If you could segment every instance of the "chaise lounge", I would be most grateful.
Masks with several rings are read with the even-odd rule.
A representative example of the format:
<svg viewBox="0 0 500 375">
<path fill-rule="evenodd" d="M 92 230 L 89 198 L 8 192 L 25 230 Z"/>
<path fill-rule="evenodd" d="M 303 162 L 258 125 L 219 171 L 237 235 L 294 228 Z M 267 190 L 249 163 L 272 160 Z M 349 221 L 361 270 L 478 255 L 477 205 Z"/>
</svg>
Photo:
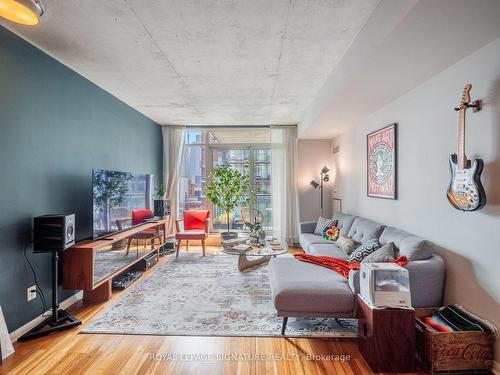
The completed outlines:
<svg viewBox="0 0 500 375">
<path fill-rule="evenodd" d="M 356 318 L 355 304 L 356 296 L 359 291 L 359 271 L 352 269 L 347 280 L 335 271 L 289 257 L 278 257 L 270 261 L 270 279 L 273 301 L 279 317 L 283 317 L 282 335 L 285 331 L 288 317 L 307 318 Z M 412 303 L 413 307 L 441 306 L 445 272 L 444 260 L 438 255 L 433 253 L 433 244 L 422 238 L 396 228 L 383 225 L 365 218 L 338 212 L 335 216 L 341 233 L 361 243 L 370 239 L 377 238 L 382 246 L 393 241 L 397 254 L 406 256 L 409 262 L 406 267 L 409 271 Z M 313 233 L 316 225 L 316 221 L 300 223 L 300 244 L 304 251 L 309 254 L 347 259 L 348 255 L 333 242 Z"/>
</svg>

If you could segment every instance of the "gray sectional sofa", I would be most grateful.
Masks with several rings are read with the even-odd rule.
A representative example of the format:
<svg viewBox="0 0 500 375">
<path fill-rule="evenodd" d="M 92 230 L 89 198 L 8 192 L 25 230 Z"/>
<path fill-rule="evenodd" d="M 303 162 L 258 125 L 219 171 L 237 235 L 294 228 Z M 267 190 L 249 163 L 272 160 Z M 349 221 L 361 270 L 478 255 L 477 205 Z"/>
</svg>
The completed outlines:
<svg viewBox="0 0 500 375">
<path fill-rule="evenodd" d="M 332 270 L 312 264 L 300 261 L 292 257 L 276 257 L 270 261 L 270 281 L 274 304 L 277 311 L 277 315 L 284 318 L 282 332 L 284 334 L 288 317 L 318 317 L 349 318 L 356 317 L 356 295 L 359 291 L 359 271 L 351 271 L 348 280 Z M 349 214 L 336 213 L 340 233 L 360 242 L 377 237 L 382 245 L 393 242 L 399 255 L 404 255 L 410 260 L 406 267 L 409 272 L 412 303 L 413 307 L 441 306 L 445 272 L 444 260 L 438 255 L 433 253 L 433 244 L 426 240 L 402 230 Z M 327 240 L 313 233 L 316 225 L 316 221 L 300 223 L 300 245 L 306 253 L 348 259 L 346 253 L 335 245 L 333 241 Z"/>
</svg>

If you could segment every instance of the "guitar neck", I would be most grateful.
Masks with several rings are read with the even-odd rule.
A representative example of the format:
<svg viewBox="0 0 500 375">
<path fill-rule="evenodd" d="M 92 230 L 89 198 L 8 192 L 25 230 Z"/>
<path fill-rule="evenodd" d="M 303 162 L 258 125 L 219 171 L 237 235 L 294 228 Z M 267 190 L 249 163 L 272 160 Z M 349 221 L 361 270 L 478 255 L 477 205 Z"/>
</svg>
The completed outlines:
<svg viewBox="0 0 500 375">
<path fill-rule="evenodd" d="M 465 153 L 465 118 L 466 108 L 462 108 L 459 112 L 459 136 L 458 159 L 458 165 L 460 169 L 462 169 L 466 168 L 467 164 L 467 159 Z"/>
</svg>

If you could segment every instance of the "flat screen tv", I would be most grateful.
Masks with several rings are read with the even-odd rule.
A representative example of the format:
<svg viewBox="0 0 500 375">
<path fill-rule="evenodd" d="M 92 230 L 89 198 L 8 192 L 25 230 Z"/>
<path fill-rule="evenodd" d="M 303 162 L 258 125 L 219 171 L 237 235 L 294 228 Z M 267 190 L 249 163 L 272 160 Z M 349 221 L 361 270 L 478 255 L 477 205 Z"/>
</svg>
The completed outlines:
<svg viewBox="0 0 500 375">
<path fill-rule="evenodd" d="M 128 229 L 137 224 L 132 222 L 132 210 L 145 209 L 152 209 L 153 174 L 143 174 L 97 169 L 92 169 L 92 175 L 93 209 L 93 239 L 101 238 L 107 236 L 112 233 Z"/>
</svg>

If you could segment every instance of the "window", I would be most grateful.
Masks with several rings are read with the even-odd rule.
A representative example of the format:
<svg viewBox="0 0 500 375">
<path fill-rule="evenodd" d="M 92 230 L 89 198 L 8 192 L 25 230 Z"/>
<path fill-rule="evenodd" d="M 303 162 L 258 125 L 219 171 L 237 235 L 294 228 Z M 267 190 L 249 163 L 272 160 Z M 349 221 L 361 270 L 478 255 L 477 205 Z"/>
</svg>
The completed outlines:
<svg viewBox="0 0 500 375">
<path fill-rule="evenodd" d="M 212 231 L 227 231 L 227 220 L 225 215 L 218 207 L 214 207 L 206 198 L 204 190 L 204 185 L 212 167 L 227 164 L 240 171 L 249 173 L 251 178 L 251 190 L 255 194 L 251 197 L 248 193 L 249 207 L 257 209 L 263 213 L 265 219 L 263 227 L 267 230 L 272 230 L 271 177 L 271 152 L 269 146 L 269 128 L 245 128 L 231 129 L 224 128 L 218 129 L 189 130 L 186 132 L 180 179 L 179 180 L 180 214 L 189 209 L 212 209 Z M 238 206 L 230 216 L 230 230 L 245 230 Z"/>
<path fill-rule="evenodd" d="M 206 156 L 205 135 L 203 131 L 199 130 L 193 131 L 186 131 L 185 140 L 178 191 L 179 195 L 179 213 L 182 214 L 185 210 L 196 209 L 203 209 L 207 207 L 206 199 L 203 188 L 206 178 Z"/>
</svg>

